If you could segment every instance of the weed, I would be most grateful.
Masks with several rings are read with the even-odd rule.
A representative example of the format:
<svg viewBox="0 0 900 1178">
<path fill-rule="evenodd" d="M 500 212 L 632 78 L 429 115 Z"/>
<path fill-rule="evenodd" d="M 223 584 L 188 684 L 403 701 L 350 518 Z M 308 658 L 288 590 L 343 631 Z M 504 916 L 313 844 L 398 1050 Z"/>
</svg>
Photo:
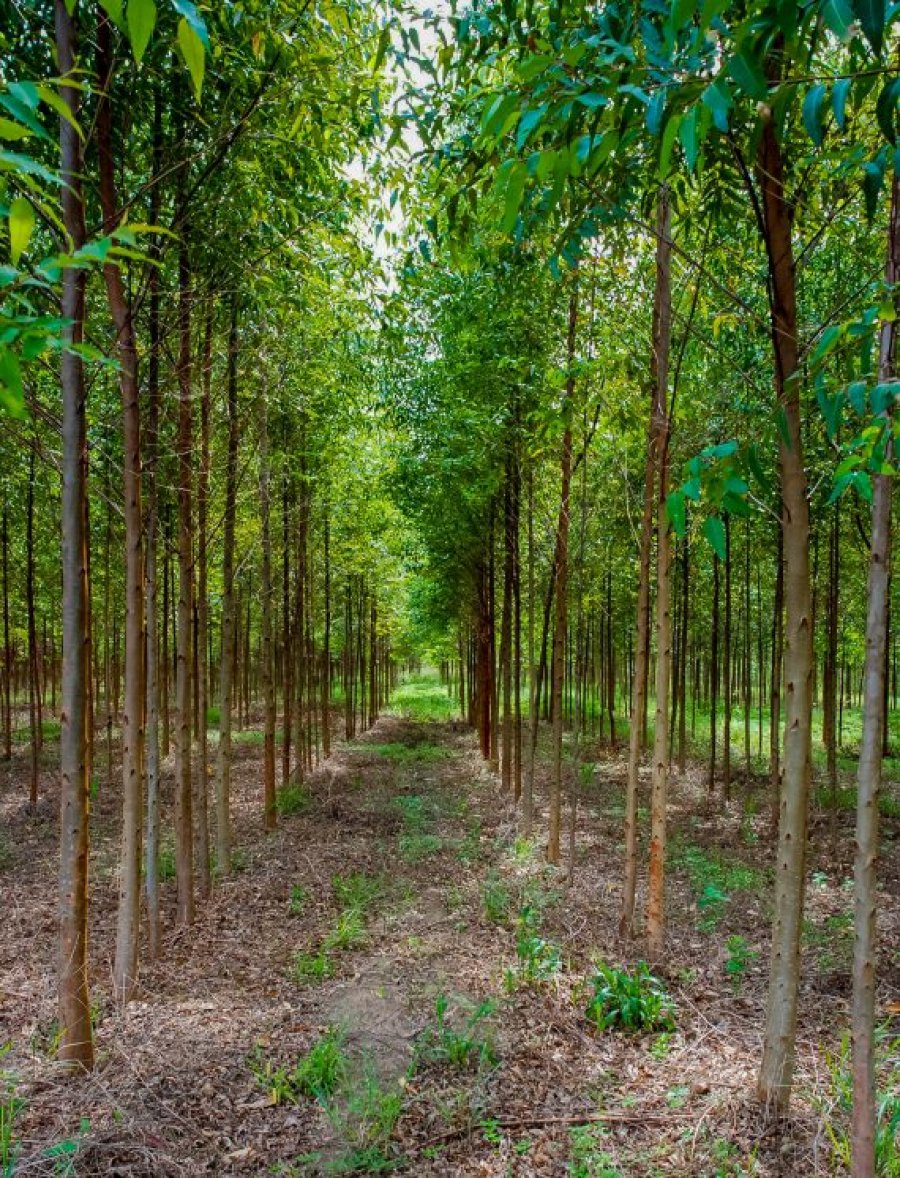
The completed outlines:
<svg viewBox="0 0 900 1178">
<path fill-rule="evenodd" d="M 0 1178 L 12 1178 L 20 1152 L 20 1146 L 14 1135 L 14 1123 L 25 1105 L 24 1100 L 17 1096 L 17 1086 L 15 1076 L 8 1071 L 0 1071 Z M 0 1058 L 7 1054 L 12 1046 L 8 1043 L 0 1047 Z"/>
<path fill-rule="evenodd" d="M 494 870 L 487 874 L 482 891 L 482 904 L 485 916 L 493 924 L 506 925 L 510 922 L 511 912 L 513 905 L 513 897 L 510 889 Z"/>
<path fill-rule="evenodd" d="M 348 1073 L 348 1061 L 343 1050 L 343 1038 L 339 1031 L 331 1028 L 290 1071 L 286 1066 L 274 1066 L 258 1048 L 250 1067 L 259 1084 L 268 1092 L 273 1105 L 298 1103 L 301 1098 L 306 1097 L 325 1103 L 345 1080 Z"/>
<path fill-rule="evenodd" d="M 441 851 L 443 847 L 443 840 L 438 836 L 431 834 L 402 834 L 399 839 L 399 846 L 400 854 L 407 863 L 414 864 L 428 857 Z"/>
<path fill-rule="evenodd" d="M 304 885 L 296 884 L 292 886 L 289 902 L 289 908 L 290 914 L 296 916 L 301 914 L 304 910 L 309 900 L 309 891 Z"/>
<path fill-rule="evenodd" d="M 276 796 L 276 808 L 278 813 L 285 818 L 307 811 L 311 803 L 311 795 L 308 789 L 298 783 L 289 783 L 278 789 Z"/>
<path fill-rule="evenodd" d="M 448 912 L 452 914 L 462 908 L 464 903 L 464 895 L 463 890 L 458 884 L 451 884 L 447 887 L 445 900 Z"/>
<path fill-rule="evenodd" d="M 887 1025 L 876 1028 L 876 1080 L 888 1083 L 888 1090 L 879 1090 L 876 1101 L 875 1152 L 876 1174 L 889 1178 L 896 1178 L 900 1173 L 900 1097 L 895 1080 L 900 1059 L 900 1038 L 891 1036 Z M 817 1102 L 823 1115 L 825 1130 L 836 1158 L 850 1173 L 851 1167 L 851 1152 L 849 1121 L 852 1109 L 852 1082 L 850 1034 L 845 1030 L 836 1052 L 825 1051 L 825 1060 L 829 1077 L 829 1094 Z"/>
<path fill-rule="evenodd" d="M 506 989 L 511 992 L 520 986 L 539 985 L 551 980 L 562 970 L 562 960 L 559 948 L 539 935 L 539 916 L 536 910 L 530 906 L 526 906 L 521 910 L 517 923 L 517 938 L 516 949 L 519 966 L 514 970 L 507 970 L 504 979 Z"/>
<path fill-rule="evenodd" d="M 672 1044 L 672 1034 L 668 1031 L 663 1031 L 656 1035 L 650 1047 L 650 1053 L 653 1058 L 661 1062 L 668 1058 Z"/>
<path fill-rule="evenodd" d="M 250 856 L 247 850 L 240 848 L 235 848 L 231 854 L 231 867 L 232 873 L 239 873 L 247 870 L 251 864 Z"/>
<path fill-rule="evenodd" d="M 570 1160 L 568 1172 L 573 1178 L 620 1178 L 620 1172 L 615 1166 L 614 1157 L 601 1147 L 607 1132 L 599 1125 L 574 1126 L 570 1131 Z"/>
<path fill-rule="evenodd" d="M 481 1003 L 465 1021 L 461 1029 L 455 1028 L 448 1019 L 449 1000 L 445 994 L 440 994 L 435 1001 L 436 1027 L 425 1030 L 419 1042 L 419 1052 L 425 1060 L 443 1062 L 458 1070 L 495 1064 L 496 1058 L 491 1043 L 487 1038 L 477 1033 L 478 1026 L 493 1013 L 494 1005 L 491 1001 Z"/>
<path fill-rule="evenodd" d="M 457 854 L 458 858 L 463 864 L 470 865 L 478 861 L 481 857 L 481 819 L 474 819 L 468 829 L 465 836 L 460 843 Z"/>
<path fill-rule="evenodd" d="M 599 962 L 593 979 L 594 993 L 585 1011 L 587 1017 L 599 1030 L 616 1029 L 630 1031 L 675 1030 L 674 1006 L 660 981 L 652 975 L 646 963 L 640 962 L 633 972 Z"/>
<path fill-rule="evenodd" d="M 43 1151 L 43 1157 L 53 1162 L 53 1175 L 69 1177 L 75 1174 L 75 1163 L 77 1155 L 83 1143 L 83 1139 L 90 1131 L 90 1120 L 83 1116 L 80 1121 L 79 1132 L 72 1138 L 64 1139 L 50 1146 Z"/>
<path fill-rule="evenodd" d="M 159 882 L 166 882 L 176 878 L 176 866 L 174 845 L 168 843 L 164 843 L 159 847 L 158 858 L 158 865 L 157 869 Z"/>
<path fill-rule="evenodd" d="M 332 880 L 332 890 L 339 905 L 345 910 L 356 910 L 362 917 L 370 908 L 374 907 L 383 894 L 383 886 L 381 880 L 376 877 L 360 872 L 352 872 L 347 875 L 335 875 Z"/>
<path fill-rule="evenodd" d="M 357 948 L 365 942 L 366 938 L 365 926 L 362 914 L 356 908 L 347 908 L 340 913 L 334 926 L 326 936 L 323 942 L 323 949 L 325 953 L 335 950 L 348 950 Z"/>
<path fill-rule="evenodd" d="M 729 977 L 736 993 L 740 990 L 746 973 L 750 965 L 760 957 L 759 951 L 750 946 L 745 937 L 738 935 L 730 935 L 726 942 L 727 956 L 724 963 L 725 972 Z"/>
<path fill-rule="evenodd" d="M 315 953 L 299 951 L 294 956 L 291 969 L 291 976 L 298 985 L 310 984 L 324 980 L 333 976 L 334 970 L 334 962 L 324 948 Z"/>
</svg>

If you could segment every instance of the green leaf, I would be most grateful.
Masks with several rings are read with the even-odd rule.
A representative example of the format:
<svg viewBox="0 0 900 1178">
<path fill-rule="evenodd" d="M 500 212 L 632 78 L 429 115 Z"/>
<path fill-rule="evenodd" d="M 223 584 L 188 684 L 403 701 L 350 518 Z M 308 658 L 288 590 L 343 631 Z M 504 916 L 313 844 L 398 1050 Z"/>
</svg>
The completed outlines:
<svg viewBox="0 0 900 1178">
<path fill-rule="evenodd" d="M 665 111 L 666 93 L 664 89 L 660 88 L 653 95 L 647 108 L 646 117 L 646 123 L 649 133 L 654 136 L 658 135 L 661 127 Z"/>
<path fill-rule="evenodd" d="M 852 0 L 852 8 L 868 41 L 876 54 L 880 55 L 883 42 L 886 16 L 886 7 L 885 0 Z"/>
<path fill-rule="evenodd" d="M 728 114 L 731 104 L 731 98 L 722 82 L 718 80 L 709 86 L 703 93 L 702 102 L 711 110 L 713 122 L 717 129 L 723 133 L 728 133 Z"/>
<path fill-rule="evenodd" d="M 845 41 L 847 38 L 854 20 L 854 13 L 847 0 L 825 0 L 822 9 L 823 20 L 826 25 L 840 40 Z"/>
<path fill-rule="evenodd" d="M 689 171 L 694 172 L 699 152 L 699 146 L 697 126 L 698 109 L 694 106 L 683 119 L 679 129 L 679 136 L 684 150 L 686 163 Z"/>
<path fill-rule="evenodd" d="M 178 14 L 185 18 L 192 29 L 196 34 L 206 50 L 210 51 L 210 43 L 205 23 L 196 5 L 189 0 L 172 0 L 172 6 Z"/>
<path fill-rule="evenodd" d="M 510 233 L 515 225 L 523 195 L 527 176 L 526 168 L 522 163 L 517 161 L 510 173 L 506 188 L 504 210 L 500 227 L 502 232 Z"/>
<path fill-rule="evenodd" d="M 12 201 L 9 210 L 9 228 L 11 257 L 13 265 L 17 265 L 21 256 L 27 249 L 35 224 L 35 214 L 31 203 L 23 197 L 18 197 Z"/>
<path fill-rule="evenodd" d="M 884 183 L 884 167 L 877 161 L 864 163 L 863 170 L 863 188 L 865 200 L 867 217 L 870 223 L 874 218 L 877 211 L 878 200 Z"/>
<path fill-rule="evenodd" d="M 666 510 L 668 518 L 677 536 L 684 537 L 686 529 L 686 521 L 685 498 L 682 491 L 673 491 L 666 498 Z"/>
<path fill-rule="evenodd" d="M 25 127 L 11 119 L 0 117 L 0 139 L 12 141 L 19 140 L 30 137 L 32 132 Z"/>
<path fill-rule="evenodd" d="M 841 78 L 836 83 L 832 95 L 832 107 L 836 124 L 839 129 L 844 129 L 846 118 L 846 103 L 849 93 L 852 81 L 850 78 Z"/>
<path fill-rule="evenodd" d="M 184 17 L 179 21 L 177 35 L 178 43 L 190 73 L 195 94 L 198 100 L 201 94 L 205 67 L 205 53 L 203 44 L 195 31 Z"/>
<path fill-rule="evenodd" d="M 668 178 L 670 171 L 672 153 L 682 119 L 681 116 L 673 116 L 667 121 L 662 135 L 658 168 L 658 177 L 661 181 Z"/>
<path fill-rule="evenodd" d="M 547 110 L 547 104 L 538 107 L 526 110 L 522 115 L 519 121 L 516 137 L 516 145 L 518 150 L 522 149 L 532 131 L 538 126 Z"/>
<path fill-rule="evenodd" d="M 724 525 L 719 516 L 710 516 L 705 520 L 702 530 L 704 536 L 718 557 L 724 561 L 726 555 L 726 535 Z"/>
<path fill-rule="evenodd" d="M 140 64 L 148 45 L 156 23 L 157 11 L 154 0 L 128 0 L 127 11 L 127 24 L 128 34 L 135 60 Z"/>
<path fill-rule="evenodd" d="M 803 122 L 808 134 L 817 147 L 821 145 L 824 136 L 822 112 L 826 96 L 825 86 L 820 83 L 811 88 L 806 95 L 803 103 L 802 112 Z"/>
<path fill-rule="evenodd" d="M 13 416 L 20 417 L 24 415 L 24 394 L 21 370 L 18 358 L 9 348 L 0 348 L 0 405 Z"/>
<path fill-rule="evenodd" d="M 896 141 L 896 117 L 898 102 L 900 98 L 900 78 L 894 78 L 886 82 L 879 96 L 876 106 L 876 115 L 881 129 L 889 143 L 893 145 Z"/>
<path fill-rule="evenodd" d="M 768 85 L 760 65 L 743 51 L 730 58 L 725 70 L 742 92 L 759 101 L 764 101 L 768 96 Z"/>
<path fill-rule="evenodd" d="M 112 22 L 121 30 L 123 27 L 123 0 L 99 0 L 100 5 L 107 14 Z"/>
<path fill-rule="evenodd" d="M 811 363 L 815 365 L 819 364 L 834 348 L 841 337 L 843 328 L 839 325 L 832 324 L 825 328 L 813 353 L 811 359 Z"/>
</svg>

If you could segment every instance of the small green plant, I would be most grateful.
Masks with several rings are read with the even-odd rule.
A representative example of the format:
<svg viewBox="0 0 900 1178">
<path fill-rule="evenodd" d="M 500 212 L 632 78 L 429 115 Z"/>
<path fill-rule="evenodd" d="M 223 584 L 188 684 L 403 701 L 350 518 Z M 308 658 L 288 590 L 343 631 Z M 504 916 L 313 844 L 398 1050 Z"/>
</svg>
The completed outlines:
<svg viewBox="0 0 900 1178">
<path fill-rule="evenodd" d="M 414 864 L 419 862 L 428 857 L 441 851 L 443 847 L 443 841 L 438 835 L 424 833 L 422 834 L 400 834 L 399 845 L 400 854 L 407 863 Z"/>
<path fill-rule="evenodd" d="M 15 1075 L 5 1070 L 0 1070 L 0 1178 L 12 1178 L 20 1152 L 20 1146 L 14 1135 L 14 1124 L 19 1114 L 25 1107 L 25 1101 L 17 1095 L 17 1085 Z M 0 1045 L 0 1060 L 11 1050 L 11 1044 Z"/>
<path fill-rule="evenodd" d="M 671 1031 L 675 1029 L 674 1006 L 660 981 L 650 971 L 646 963 L 640 961 L 633 972 L 599 962 L 593 981 L 594 992 L 585 1010 L 586 1017 L 600 1030 L 615 1029 L 636 1032 L 660 1030 Z"/>
<path fill-rule="evenodd" d="M 703 889 L 702 893 L 696 902 L 700 915 L 698 926 L 701 930 L 709 932 L 714 931 L 723 915 L 730 896 L 714 883 L 708 883 Z"/>
<path fill-rule="evenodd" d="M 299 783 L 289 783 L 278 789 L 276 796 L 276 809 L 280 816 L 289 817 L 306 811 L 311 803 L 311 796 L 309 790 Z"/>
<path fill-rule="evenodd" d="M 448 1063 L 450 1067 L 460 1070 L 494 1064 L 497 1060 L 488 1038 L 478 1033 L 479 1025 L 493 1013 L 494 1004 L 489 1001 L 481 1003 L 465 1020 L 461 1028 L 454 1027 L 448 1018 L 449 1000 L 445 994 L 440 994 L 435 1001 L 436 1026 L 425 1031 L 419 1042 L 419 1051 L 422 1058 L 431 1061 Z"/>
<path fill-rule="evenodd" d="M 356 908 L 349 908 L 342 911 L 338 916 L 336 923 L 326 936 L 323 942 L 323 949 L 326 953 L 335 950 L 349 950 L 357 948 L 365 942 L 366 938 L 365 924 L 361 913 Z"/>
<path fill-rule="evenodd" d="M 672 1042 L 672 1034 L 668 1031 L 662 1031 L 655 1036 L 650 1048 L 650 1053 L 653 1058 L 661 1062 L 668 1058 L 671 1050 Z"/>
<path fill-rule="evenodd" d="M 176 867 L 174 846 L 168 843 L 164 843 L 159 847 L 158 858 L 158 878 L 160 882 L 166 882 L 174 879 L 176 875 Z"/>
<path fill-rule="evenodd" d="M 362 915 L 375 906 L 383 894 L 382 882 L 376 877 L 359 872 L 353 872 L 346 875 L 335 875 L 332 880 L 332 889 L 336 899 L 342 909 L 347 910 L 354 909 Z"/>
<path fill-rule="evenodd" d="M 606 1135 L 605 1129 L 598 1125 L 574 1126 L 570 1131 L 570 1160 L 568 1171 L 571 1178 L 621 1178 L 620 1171 L 616 1168 L 613 1156 L 601 1147 Z"/>
<path fill-rule="evenodd" d="M 75 1168 L 76 1158 L 85 1138 L 90 1131 L 91 1126 L 89 1118 L 81 1117 L 78 1133 L 72 1138 L 67 1138 L 55 1143 L 44 1150 L 42 1156 L 46 1159 L 53 1162 L 53 1173 L 60 1178 L 69 1178 L 76 1173 Z"/>
<path fill-rule="evenodd" d="M 291 976 L 298 985 L 305 985 L 322 981 L 333 976 L 335 967 L 332 958 L 323 948 L 316 952 L 298 951 L 294 956 L 291 969 Z"/>
<path fill-rule="evenodd" d="M 327 1101 L 346 1078 L 348 1071 L 348 1061 L 343 1050 L 343 1038 L 339 1031 L 333 1028 L 323 1035 L 291 1070 L 286 1065 L 275 1066 L 258 1047 L 250 1067 L 259 1084 L 268 1093 L 272 1105 L 297 1104 L 301 1098 L 308 1097 L 323 1103 Z"/>
<path fill-rule="evenodd" d="M 740 989 L 747 971 L 751 964 L 760 957 L 759 951 L 750 946 L 745 937 L 738 935 L 730 935 L 726 942 L 726 948 L 727 954 L 724 965 L 725 971 L 729 977 L 736 992 Z"/>
<path fill-rule="evenodd" d="M 495 871 L 488 873 L 482 889 L 482 905 L 486 919 L 492 923 L 500 925 L 505 925 L 509 923 L 513 904 L 513 897 L 510 889 Z"/>
<path fill-rule="evenodd" d="M 900 1064 L 900 1038 L 891 1035 L 888 1027 L 883 1025 L 876 1029 L 876 1078 L 879 1088 L 876 1104 L 875 1148 L 876 1174 L 885 1178 L 897 1178 L 900 1173 L 900 1093 L 897 1089 L 896 1078 Z M 845 1031 L 835 1052 L 825 1050 L 825 1058 L 829 1080 L 829 1092 L 826 1098 L 817 1100 L 824 1119 L 824 1127 L 836 1158 L 849 1173 L 851 1169 L 851 1149 L 849 1124 L 852 1108 L 851 1042 L 849 1032 Z"/>
<path fill-rule="evenodd" d="M 290 914 L 296 916 L 301 914 L 307 906 L 309 899 L 309 891 L 304 885 L 296 884 L 292 886 L 289 902 L 289 908 Z"/>
<path fill-rule="evenodd" d="M 539 915 L 533 907 L 527 905 L 521 910 L 517 923 L 517 937 L 516 948 L 518 963 L 516 970 L 507 970 L 504 981 L 507 990 L 511 992 L 521 986 L 540 985 L 551 981 L 562 970 L 562 960 L 559 948 L 541 936 L 539 930 Z"/>
<path fill-rule="evenodd" d="M 292 1080 L 295 1090 L 301 1095 L 311 1097 L 321 1102 L 333 1094 L 347 1076 L 348 1062 L 343 1050 L 343 1037 L 339 1031 L 333 1028 L 322 1036 L 310 1050 L 297 1064 L 292 1075 Z"/>
</svg>

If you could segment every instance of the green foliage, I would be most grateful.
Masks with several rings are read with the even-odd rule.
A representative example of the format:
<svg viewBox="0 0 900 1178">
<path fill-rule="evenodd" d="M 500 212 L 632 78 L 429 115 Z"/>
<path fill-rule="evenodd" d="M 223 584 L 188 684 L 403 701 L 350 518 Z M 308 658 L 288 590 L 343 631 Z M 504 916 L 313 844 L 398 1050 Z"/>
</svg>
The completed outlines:
<svg viewBox="0 0 900 1178">
<path fill-rule="evenodd" d="M 313 984 L 327 979 L 333 976 L 335 969 L 334 963 L 329 953 L 322 948 L 315 952 L 300 950 L 296 952 L 292 960 L 291 973 L 292 978 L 298 985 Z"/>
<path fill-rule="evenodd" d="M 269 1094 L 272 1105 L 296 1104 L 303 1098 L 310 1098 L 324 1104 L 348 1077 L 348 1061 L 343 1048 L 344 1037 L 337 1029 L 331 1029 L 319 1038 L 307 1054 L 300 1059 L 292 1069 L 285 1066 L 275 1066 L 258 1047 L 250 1067 L 259 1084 Z"/>
<path fill-rule="evenodd" d="M 605 1129 L 598 1125 L 573 1126 L 570 1132 L 570 1160 L 567 1172 L 573 1178 L 621 1178 L 621 1172 L 615 1165 L 614 1157 L 602 1146 L 607 1135 Z"/>
<path fill-rule="evenodd" d="M 305 812 L 311 804 L 311 795 L 308 789 L 299 783 L 290 783 L 279 788 L 276 795 L 276 809 L 281 816 L 288 817 Z"/>
<path fill-rule="evenodd" d="M 392 695 L 389 711 L 406 717 L 418 723 L 432 722 L 443 723 L 452 718 L 458 711 L 455 701 L 448 698 L 446 690 L 431 676 L 412 676 L 404 679 Z"/>
<path fill-rule="evenodd" d="M 900 1063 L 900 1039 L 885 1026 L 876 1028 L 876 1074 L 879 1086 L 876 1102 L 875 1152 L 876 1156 L 876 1174 L 883 1178 L 896 1178 L 900 1173 L 900 1094 L 896 1087 L 897 1068 Z M 829 1091 L 826 1098 L 817 1098 L 827 1135 L 837 1162 L 850 1173 L 852 1163 L 849 1123 L 852 1110 L 852 1092 L 853 1088 L 850 1033 L 845 1030 L 836 1051 L 826 1051 L 825 1058 L 828 1073 Z"/>
<path fill-rule="evenodd" d="M 292 886 L 289 902 L 289 910 L 292 915 L 299 915 L 305 910 L 310 898 L 308 889 L 304 885 L 296 884 Z"/>
<path fill-rule="evenodd" d="M 558 947 L 541 936 L 539 931 L 540 917 L 537 908 L 527 905 L 520 911 L 516 926 L 516 951 L 518 962 L 515 970 L 507 970 L 504 980 L 507 990 L 512 991 L 521 986 L 543 985 L 551 981 L 562 971 L 562 956 Z"/>
<path fill-rule="evenodd" d="M 364 915 L 356 908 L 347 908 L 340 912 L 334 925 L 324 938 L 323 949 L 325 953 L 335 950 L 350 950 L 358 948 L 366 942 L 366 933 Z"/>
<path fill-rule="evenodd" d="M 724 964 L 725 971 L 731 981 L 733 987 L 737 992 L 741 987 L 747 970 L 759 957 L 759 951 L 750 946 L 745 937 L 736 934 L 728 937 L 726 943 L 727 955 Z"/>
<path fill-rule="evenodd" d="M 515 901 L 514 895 L 509 887 L 496 871 L 492 870 L 487 874 L 482 889 L 482 906 L 486 919 L 492 923 L 505 926 L 511 922 L 511 917 Z"/>
<path fill-rule="evenodd" d="M 15 1076 L 7 1070 L 0 1070 L 0 1178 L 13 1178 L 17 1159 L 21 1151 L 21 1147 L 14 1134 L 14 1123 L 25 1106 L 25 1101 L 17 1095 L 17 1082 Z M 9 1052 L 11 1045 L 7 1043 L 0 1047 L 0 1060 Z"/>
<path fill-rule="evenodd" d="M 420 1038 L 418 1046 L 420 1057 L 428 1061 L 445 1063 L 459 1071 L 496 1064 L 496 1057 L 490 1039 L 479 1033 L 480 1025 L 495 1011 L 494 1003 L 487 1001 L 482 1003 L 464 1018 L 461 1026 L 454 1026 L 448 1018 L 449 1000 L 443 992 L 437 998 L 435 1004 L 436 1026 L 425 1030 Z"/>
<path fill-rule="evenodd" d="M 593 994 L 584 1012 L 590 1022 L 600 1030 L 615 1029 L 631 1032 L 670 1031 L 675 1028 L 675 1008 L 661 982 L 651 973 L 647 964 L 640 961 L 633 971 L 599 962 L 593 981 Z"/>
<path fill-rule="evenodd" d="M 730 860 L 695 845 L 674 843 L 670 860 L 672 867 L 686 871 L 695 894 L 699 915 L 699 927 L 705 931 L 714 931 L 724 914 L 733 891 L 755 889 L 760 886 L 760 874 L 753 868 L 739 861 Z"/>
<path fill-rule="evenodd" d="M 383 883 L 379 877 L 360 872 L 352 872 L 345 875 L 335 875 L 332 879 L 332 890 L 341 908 L 345 910 L 354 910 L 363 917 L 378 904 L 384 894 Z"/>
</svg>

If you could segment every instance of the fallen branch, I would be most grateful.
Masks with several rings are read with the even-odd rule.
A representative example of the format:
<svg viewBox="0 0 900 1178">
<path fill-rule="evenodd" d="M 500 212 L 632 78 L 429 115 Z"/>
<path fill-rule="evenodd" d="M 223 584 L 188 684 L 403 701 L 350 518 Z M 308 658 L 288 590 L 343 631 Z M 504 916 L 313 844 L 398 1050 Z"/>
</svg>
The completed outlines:
<svg viewBox="0 0 900 1178">
<path fill-rule="evenodd" d="M 568 1116 L 540 1115 L 512 1118 L 490 1119 L 455 1129 L 431 1139 L 419 1148 L 418 1152 L 443 1144 L 481 1129 L 492 1129 L 511 1130 L 529 1128 L 537 1128 L 555 1125 L 575 1126 L 594 1123 L 637 1123 L 649 1125 L 665 1125 L 684 1118 L 684 1114 L 678 1116 L 643 1113 L 639 1111 L 610 1110 L 603 1112 L 589 1112 Z"/>
</svg>

